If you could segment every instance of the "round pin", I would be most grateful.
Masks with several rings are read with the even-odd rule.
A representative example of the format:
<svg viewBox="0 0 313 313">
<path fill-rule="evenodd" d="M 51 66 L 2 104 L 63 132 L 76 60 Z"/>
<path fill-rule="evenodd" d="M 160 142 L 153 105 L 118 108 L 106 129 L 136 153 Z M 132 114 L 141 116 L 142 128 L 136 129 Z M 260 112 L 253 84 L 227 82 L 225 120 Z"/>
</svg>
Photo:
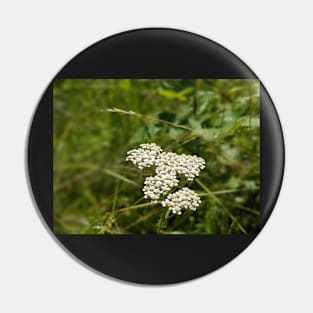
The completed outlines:
<svg viewBox="0 0 313 313">
<path fill-rule="evenodd" d="M 75 257 L 94 270 L 119 279 L 143 284 L 165 284 L 186 281 L 209 273 L 225 265 L 237 256 L 256 238 L 271 214 L 280 190 L 284 167 L 284 145 L 281 127 L 274 105 L 263 85 L 245 63 L 227 49 L 208 39 L 188 32 L 171 29 L 153 28 L 135 30 L 115 35 L 90 46 L 68 62 L 49 84 L 39 103 L 31 125 L 28 146 L 28 164 L 29 178 L 34 198 L 45 223 L 55 238 Z"/>
</svg>

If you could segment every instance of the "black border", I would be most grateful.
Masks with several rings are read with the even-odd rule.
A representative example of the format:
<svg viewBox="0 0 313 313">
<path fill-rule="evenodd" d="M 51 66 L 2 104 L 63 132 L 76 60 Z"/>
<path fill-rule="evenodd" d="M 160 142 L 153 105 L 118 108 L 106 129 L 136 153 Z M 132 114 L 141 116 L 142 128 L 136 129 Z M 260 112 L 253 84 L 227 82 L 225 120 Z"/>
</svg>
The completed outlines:
<svg viewBox="0 0 313 313">
<path fill-rule="evenodd" d="M 53 158 L 52 139 L 52 118 L 53 80 L 42 97 L 35 113 L 30 131 L 28 145 L 28 172 L 33 194 L 39 210 L 52 233 L 63 245 L 69 252 L 89 266 L 101 272 L 120 279 L 138 283 L 153 284 L 163 284 L 179 282 L 195 278 L 213 271 L 227 263 L 243 251 L 254 239 L 256 235 L 144 235 L 116 235 L 112 236 L 90 235 L 57 235 L 53 234 L 53 223 L 52 162 Z M 259 79 L 239 58 L 223 47 L 208 39 L 188 32 L 161 28 L 151 28 L 125 32 L 100 41 L 80 53 L 64 66 L 54 79 L 79 78 L 222 78 Z M 262 83 L 261 86 L 261 218 L 260 231 L 269 217 L 276 202 L 281 186 L 284 169 L 284 144 L 281 126 L 274 106 Z"/>
</svg>

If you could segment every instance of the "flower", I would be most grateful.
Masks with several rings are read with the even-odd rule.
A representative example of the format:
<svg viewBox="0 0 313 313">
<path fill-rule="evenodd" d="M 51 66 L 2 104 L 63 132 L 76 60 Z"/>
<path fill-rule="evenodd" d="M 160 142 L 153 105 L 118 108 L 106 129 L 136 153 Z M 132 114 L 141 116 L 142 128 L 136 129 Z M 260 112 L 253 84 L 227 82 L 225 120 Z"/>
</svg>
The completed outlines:
<svg viewBox="0 0 313 313">
<path fill-rule="evenodd" d="M 200 172 L 205 166 L 205 160 L 202 158 L 195 155 L 178 154 L 171 152 L 163 152 L 161 148 L 154 143 L 147 143 L 145 144 L 141 144 L 138 149 L 134 149 L 127 152 L 126 160 L 131 162 L 140 169 L 150 168 L 154 165 L 155 175 L 153 176 L 146 177 L 144 183 L 143 191 L 145 199 L 150 199 L 155 202 L 166 196 L 165 200 L 162 201 L 162 206 L 170 208 L 169 210 L 180 215 L 183 209 L 187 209 L 196 210 L 200 203 L 201 202 L 199 196 L 192 190 L 186 187 L 171 193 L 175 187 L 179 186 L 179 179 L 183 176 L 189 181 L 193 181 L 198 176 Z"/>
<path fill-rule="evenodd" d="M 157 169 L 156 167 L 156 172 L 163 171 L 169 167 L 178 174 L 183 175 L 190 181 L 194 180 L 195 176 L 199 176 L 200 170 L 204 169 L 205 165 L 204 159 L 195 155 L 178 154 L 170 152 L 162 152 L 156 161 Z"/>
<path fill-rule="evenodd" d="M 201 202 L 200 197 L 192 190 L 186 187 L 183 188 L 173 193 L 168 195 L 166 199 L 161 203 L 163 207 L 166 207 L 175 214 L 181 215 L 183 209 L 189 209 L 195 211 Z"/>
<path fill-rule="evenodd" d="M 162 151 L 162 149 L 154 143 L 149 143 L 145 144 L 141 144 L 139 149 L 133 149 L 127 152 L 127 154 L 126 161 L 130 161 L 131 162 L 140 169 L 148 168 L 154 165 L 155 164 L 157 159 Z"/>
<path fill-rule="evenodd" d="M 151 177 L 147 177 L 144 182 L 144 186 L 143 190 L 144 194 L 144 198 L 150 198 L 150 199 L 155 201 L 159 199 L 162 195 L 167 194 L 173 187 L 177 186 L 179 182 L 178 179 L 176 179 L 175 175 L 166 174 L 162 175 L 163 174 L 158 174 L 155 176 Z"/>
</svg>

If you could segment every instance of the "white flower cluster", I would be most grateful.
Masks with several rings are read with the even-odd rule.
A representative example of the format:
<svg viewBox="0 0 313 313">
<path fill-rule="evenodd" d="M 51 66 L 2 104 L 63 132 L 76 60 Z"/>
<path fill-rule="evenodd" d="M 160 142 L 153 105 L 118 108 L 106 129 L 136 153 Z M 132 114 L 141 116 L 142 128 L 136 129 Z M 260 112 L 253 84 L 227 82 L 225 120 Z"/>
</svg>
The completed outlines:
<svg viewBox="0 0 313 313">
<path fill-rule="evenodd" d="M 175 176 L 169 175 L 157 175 L 155 176 L 146 178 L 144 184 L 145 185 L 143 189 L 144 194 L 144 198 L 149 198 L 156 201 L 157 200 L 163 195 L 168 193 L 172 188 L 177 186 L 179 182 L 176 178 Z"/>
<path fill-rule="evenodd" d="M 164 207 L 168 207 L 170 211 L 179 215 L 183 212 L 180 211 L 183 209 L 189 209 L 195 211 L 201 202 L 200 197 L 192 190 L 186 187 L 183 188 L 173 193 L 168 195 L 166 199 L 162 202 L 162 206 Z"/>
<path fill-rule="evenodd" d="M 153 143 L 150 144 L 142 144 L 141 143 L 140 148 L 131 150 L 127 152 L 127 154 L 126 161 L 130 161 L 131 162 L 140 169 L 152 167 L 155 164 L 157 159 L 162 151 L 160 147 Z"/>
<path fill-rule="evenodd" d="M 205 165 L 204 159 L 195 155 L 178 154 L 170 152 L 162 152 L 156 162 L 157 166 L 161 171 L 165 168 L 169 167 L 178 174 L 183 175 L 190 181 L 193 181 L 195 177 L 199 175 L 200 170 L 204 169 Z"/>
<path fill-rule="evenodd" d="M 179 179 L 182 175 L 189 181 L 194 180 L 199 174 L 200 170 L 204 169 L 205 165 L 204 159 L 195 155 L 178 154 L 171 152 L 163 152 L 161 148 L 154 143 L 141 144 L 138 149 L 134 149 L 127 152 L 126 160 L 131 162 L 140 169 L 149 168 L 155 165 L 155 176 L 150 176 L 145 179 L 143 191 L 144 193 L 144 198 L 156 201 L 170 192 L 172 188 L 177 187 L 179 183 Z M 166 200 L 162 202 L 162 206 L 166 206 L 174 213 L 181 214 L 181 209 L 189 209 L 194 210 L 198 207 L 200 200 L 196 193 L 190 189 L 185 187 L 178 191 L 167 196 Z"/>
</svg>

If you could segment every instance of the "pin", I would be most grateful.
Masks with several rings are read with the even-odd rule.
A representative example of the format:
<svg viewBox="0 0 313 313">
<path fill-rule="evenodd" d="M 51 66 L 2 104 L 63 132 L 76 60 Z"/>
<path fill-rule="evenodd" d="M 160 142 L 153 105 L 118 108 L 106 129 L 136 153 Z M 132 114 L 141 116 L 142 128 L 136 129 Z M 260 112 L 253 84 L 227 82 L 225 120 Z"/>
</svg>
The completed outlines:
<svg viewBox="0 0 313 313">
<path fill-rule="evenodd" d="M 28 171 L 33 194 L 38 208 L 51 234 L 62 244 L 65 250 L 95 271 L 122 280 L 144 284 L 166 284 L 186 281 L 212 272 L 228 263 L 242 252 L 253 241 L 269 218 L 279 194 L 284 170 L 284 143 L 279 119 L 273 103 L 263 85 L 245 63 L 227 49 L 208 39 L 188 32 L 173 29 L 151 28 L 124 32 L 100 41 L 84 50 L 65 65 L 50 83 L 40 101 L 33 119 L 28 144 Z"/>
</svg>

